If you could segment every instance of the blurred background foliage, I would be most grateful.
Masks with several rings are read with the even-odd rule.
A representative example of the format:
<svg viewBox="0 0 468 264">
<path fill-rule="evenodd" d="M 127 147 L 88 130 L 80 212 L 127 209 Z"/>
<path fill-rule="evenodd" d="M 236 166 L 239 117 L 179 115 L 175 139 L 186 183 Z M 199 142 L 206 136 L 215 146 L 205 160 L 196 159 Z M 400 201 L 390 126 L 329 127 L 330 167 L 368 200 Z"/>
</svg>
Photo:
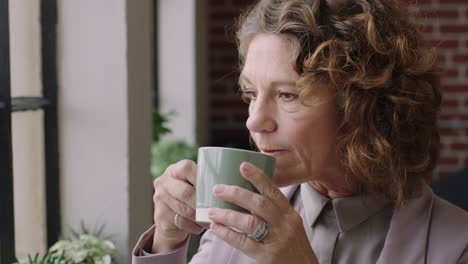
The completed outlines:
<svg viewBox="0 0 468 264">
<path fill-rule="evenodd" d="M 198 145 L 191 145 L 182 140 L 161 140 L 162 135 L 170 134 L 171 130 L 167 127 L 170 117 L 176 115 L 175 111 L 164 114 L 155 109 L 153 112 L 153 132 L 152 155 L 152 161 L 151 172 L 153 180 L 162 175 L 168 166 L 181 160 L 186 159 L 196 161 L 197 157 Z"/>
</svg>

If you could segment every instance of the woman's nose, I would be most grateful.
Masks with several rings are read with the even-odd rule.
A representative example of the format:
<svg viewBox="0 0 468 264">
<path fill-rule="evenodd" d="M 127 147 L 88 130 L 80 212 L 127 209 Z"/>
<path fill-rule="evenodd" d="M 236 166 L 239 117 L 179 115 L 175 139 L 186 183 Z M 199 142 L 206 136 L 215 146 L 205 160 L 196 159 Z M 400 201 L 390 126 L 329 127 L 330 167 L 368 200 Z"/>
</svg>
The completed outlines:
<svg viewBox="0 0 468 264">
<path fill-rule="evenodd" d="M 266 101 L 259 98 L 249 106 L 249 116 L 246 122 L 246 126 L 250 132 L 263 133 L 271 133 L 277 129 L 277 124 L 275 119 L 275 115 L 276 111 L 273 109 L 274 107 Z"/>
</svg>

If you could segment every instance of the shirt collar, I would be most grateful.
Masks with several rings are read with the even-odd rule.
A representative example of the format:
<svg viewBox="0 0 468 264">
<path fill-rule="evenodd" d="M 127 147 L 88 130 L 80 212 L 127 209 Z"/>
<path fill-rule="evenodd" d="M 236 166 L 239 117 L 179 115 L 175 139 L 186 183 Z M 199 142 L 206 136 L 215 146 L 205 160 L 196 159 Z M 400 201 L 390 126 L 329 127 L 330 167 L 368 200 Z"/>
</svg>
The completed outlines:
<svg viewBox="0 0 468 264">
<path fill-rule="evenodd" d="M 387 206 L 391 203 L 382 200 L 374 199 L 369 196 L 364 194 L 332 199 L 331 200 L 318 192 L 308 183 L 303 183 L 301 186 L 301 195 L 305 216 L 309 226 L 313 226 L 317 220 L 326 204 L 331 201 L 337 220 L 340 233 L 346 232 L 361 223 Z"/>
</svg>

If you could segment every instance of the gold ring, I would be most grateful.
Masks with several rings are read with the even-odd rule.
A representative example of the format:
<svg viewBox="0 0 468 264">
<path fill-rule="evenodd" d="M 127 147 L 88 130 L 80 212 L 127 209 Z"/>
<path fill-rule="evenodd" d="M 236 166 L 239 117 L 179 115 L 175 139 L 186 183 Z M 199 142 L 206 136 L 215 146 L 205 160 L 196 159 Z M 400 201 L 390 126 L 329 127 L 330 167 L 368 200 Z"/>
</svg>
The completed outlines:
<svg viewBox="0 0 468 264">
<path fill-rule="evenodd" d="M 179 217 L 180 217 L 177 213 L 174 218 L 174 222 L 176 226 L 180 229 L 179 222 Z"/>
</svg>

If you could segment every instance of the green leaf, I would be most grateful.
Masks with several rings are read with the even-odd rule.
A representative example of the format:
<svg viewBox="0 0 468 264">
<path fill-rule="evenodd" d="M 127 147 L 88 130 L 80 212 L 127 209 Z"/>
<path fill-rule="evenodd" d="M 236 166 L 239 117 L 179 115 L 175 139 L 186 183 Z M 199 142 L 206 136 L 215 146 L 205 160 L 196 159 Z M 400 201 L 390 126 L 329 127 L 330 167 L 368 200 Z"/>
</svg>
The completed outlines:
<svg viewBox="0 0 468 264">
<path fill-rule="evenodd" d="M 174 111 L 168 112 L 170 113 L 164 114 L 160 113 L 157 109 L 153 110 L 153 142 L 157 142 L 161 139 L 160 138 L 162 135 L 170 133 L 171 131 L 170 129 L 166 127 L 166 123 L 169 121 L 169 117 L 175 115 Z"/>
<path fill-rule="evenodd" d="M 173 140 L 171 141 L 166 141 L 154 143 L 152 147 L 152 166 L 151 170 L 153 178 L 153 180 L 162 175 L 168 166 L 181 160 L 186 159 L 197 161 L 198 147 L 197 145 L 189 145 L 181 140 Z"/>
</svg>

